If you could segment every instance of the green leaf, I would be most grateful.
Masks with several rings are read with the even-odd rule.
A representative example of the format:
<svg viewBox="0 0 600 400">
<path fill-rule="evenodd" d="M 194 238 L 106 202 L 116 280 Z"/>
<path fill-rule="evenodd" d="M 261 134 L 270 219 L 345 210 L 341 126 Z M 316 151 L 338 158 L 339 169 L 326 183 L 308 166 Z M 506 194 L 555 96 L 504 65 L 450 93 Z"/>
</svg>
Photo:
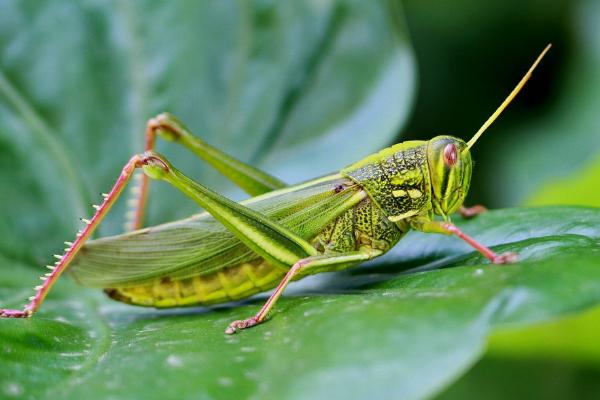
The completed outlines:
<svg viewBox="0 0 600 400">
<path fill-rule="evenodd" d="M 456 400 L 485 398 L 490 400 L 517 399 L 542 400 L 568 400 L 572 399 L 593 400 L 600 398 L 600 389 L 598 368 L 589 367 L 584 364 L 558 361 L 552 358 L 532 359 L 515 359 L 490 356 L 483 359 L 473 370 L 442 394 L 435 400 Z"/>
<path fill-rule="evenodd" d="M 532 359 L 551 358 L 600 366 L 600 343 L 597 339 L 600 335 L 600 306 L 589 311 L 575 315 L 518 329 L 513 327 L 500 330 L 491 336 L 489 353 L 491 356 L 504 357 L 518 356 Z"/>
<path fill-rule="evenodd" d="M 600 343 L 598 339 L 600 332 L 600 307 L 595 307 L 590 310 L 561 318 L 525 326 L 507 326 L 497 330 L 490 336 L 486 355 L 475 367 L 443 393 L 439 400 L 488 397 L 493 393 L 497 398 L 560 399 L 596 399 L 600 394 L 600 385 L 598 381 L 600 370 Z M 549 380 L 548 375 L 558 378 Z"/>
<path fill-rule="evenodd" d="M 565 204 L 572 204 L 593 206 L 600 207 L 600 191 L 595 189 L 600 181 L 600 156 L 593 162 L 567 177 L 554 180 L 543 185 L 527 199 L 527 204 L 532 205 Z"/>
<path fill-rule="evenodd" d="M 509 326 L 496 330 L 489 339 L 486 355 L 476 366 L 436 398 L 442 400 L 473 398 L 500 399 L 510 398 L 545 399 L 597 399 L 600 395 L 600 385 L 598 379 L 600 371 L 600 344 L 598 340 L 600 333 L 600 306 L 590 310 L 558 319 L 525 326 Z"/>
<path fill-rule="evenodd" d="M 63 279 L 35 319 L 2 321 L 0 386 L 5 394 L 16 393 L 29 397 L 79 398 L 83 397 L 204 398 L 256 397 L 289 398 L 363 398 L 367 396 L 412 399 L 433 395 L 462 374 L 483 353 L 488 333 L 497 326 L 518 326 L 584 309 L 600 302 L 600 212 L 596 209 L 566 207 L 496 210 L 469 221 L 458 221 L 465 231 L 487 244 L 497 243 L 496 251 L 517 251 L 521 261 L 515 265 L 493 266 L 453 237 L 412 233 L 399 244 L 407 253 L 393 254 L 379 263 L 317 279 L 310 278 L 294 286 L 278 304 L 269 322 L 231 337 L 222 333 L 229 321 L 249 316 L 260 308 L 261 298 L 244 305 L 158 311 L 127 306 L 109 301 L 95 291 L 83 289 Z M 23 294 L 22 282 L 34 279 L 34 274 L 23 268 L 20 276 L 12 276 L 0 297 L 17 301 Z M 417 264 L 420 268 L 405 273 L 400 270 Z"/>
</svg>

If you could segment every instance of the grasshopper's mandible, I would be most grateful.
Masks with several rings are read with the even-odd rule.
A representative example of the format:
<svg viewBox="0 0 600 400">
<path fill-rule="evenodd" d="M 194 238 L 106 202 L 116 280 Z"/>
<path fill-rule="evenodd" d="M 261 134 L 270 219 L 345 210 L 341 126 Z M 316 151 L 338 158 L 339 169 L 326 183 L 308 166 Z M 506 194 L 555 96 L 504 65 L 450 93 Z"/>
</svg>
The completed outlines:
<svg viewBox="0 0 600 400">
<path fill-rule="evenodd" d="M 211 304 L 239 299 L 274 288 L 275 290 L 257 314 L 250 318 L 232 322 L 225 331 L 230 334 L 263 322 L 289 282 L 310 274 L 343 269 L 384 254 L 397 243 L 408 230 L 456 235 L 467 242 L 492 262 L 500 264 L 517 260 L 514 254 L 497 254 L 462 232 L 449 221 L 448 215 L 460 210 L 464 214 L 474 214 L 481 210 L 462 207 L 469 188 L 472 169 L 470 150 L 480 136 L 517 94 L 551 45 L 548 45 L 512 92 L 469 142 L 450 136 L 438 136 L 428 141 L 408 141 L 389 147 L 333 174 L 301 184 L 289 186 L 268 174 L 228 156 L 194 136 L 170 114 L 162 114 L 148 121 L 146 152 L 132 157 L 125 166 L 115 184 L 89 220 L 83 220 L 87 225 L 57 258 L 23 310 L 0 309 L 0 317 L 30 317 L 36 312 L 54 283 L 70 264 L 72 276 L 81 284 L 104 289 L 111 298 L 131 304 L 164 308 L 200 304 Z M 240 203 L 234 202 L 190 179 L 178 170 L 163 156 L 153 151 L 156 135 L 182 144 L 214 167 L 253 197 Z M 141 229 L 148 186 L 148 178 L 164 180 L 197 202 L 206 212 L 179 221 Z M 130 222 L 131 232 L 116 236 L 87 241 L 137 169 L 143 170 L 140 183 L 132 191 L 135 208 Z M 434 219 L 434 215 L 442 216 L 443 222 Z"/>
</svg>

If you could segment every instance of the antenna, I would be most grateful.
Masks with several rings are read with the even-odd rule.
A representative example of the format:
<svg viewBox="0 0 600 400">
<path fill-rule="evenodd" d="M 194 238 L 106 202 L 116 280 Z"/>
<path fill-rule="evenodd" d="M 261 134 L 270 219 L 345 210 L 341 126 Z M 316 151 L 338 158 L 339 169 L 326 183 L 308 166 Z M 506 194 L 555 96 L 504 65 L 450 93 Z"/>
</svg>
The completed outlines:
<svg viewBox="0 0 600 400">
<path fill-rule="evenodd" d="M 534 69 L 535 69 L 545 55 L 550 49 L 552 45 L 548 44 L 538 57 L 530 68 L 520 81 L 504 101 L 488 119 L 468 142 L 466 150 L 469 150 L 475 143 L 483 133 L 497 118 L 516 96 L 530 78 Z"/>
</svg>

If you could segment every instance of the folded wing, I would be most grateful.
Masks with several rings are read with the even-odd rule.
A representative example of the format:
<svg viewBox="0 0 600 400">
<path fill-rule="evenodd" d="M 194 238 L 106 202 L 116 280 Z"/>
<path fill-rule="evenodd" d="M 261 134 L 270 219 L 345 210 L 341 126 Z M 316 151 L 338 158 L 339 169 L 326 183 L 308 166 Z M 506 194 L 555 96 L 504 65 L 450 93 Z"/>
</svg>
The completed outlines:
<svg viewBox="0 0 600 400">
<path fill-rule="evenodd" d="M 193 276 L 208 274 L 217 270 L 253 260 L 259 258 L 208 213 L 202 213 L 189 218 L 124 234 L 91 241 L 82 248 L 70 269 L 71 275 L 81 284 L 92 287 L 121 287 L 147 283 L 161 277 L 168 276 L 172 279 L 182 279 Z M 336 174 L 315 181 L 289 187 L 246 200 L 242 203 L 271 217 L 307 240 L 311 239 L 331 221 L 349 207 L 349 200 L 362 189 L 353 182 Z"/>
</svg>

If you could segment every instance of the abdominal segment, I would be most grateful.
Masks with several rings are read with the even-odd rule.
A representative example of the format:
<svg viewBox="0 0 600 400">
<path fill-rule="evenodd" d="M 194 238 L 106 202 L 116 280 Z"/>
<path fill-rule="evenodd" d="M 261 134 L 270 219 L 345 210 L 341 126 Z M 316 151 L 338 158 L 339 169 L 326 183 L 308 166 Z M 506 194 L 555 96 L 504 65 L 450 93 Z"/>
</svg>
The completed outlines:
<svg viewBox="0 0 600 400">
<path fill-rule="evenodd" d="M 245 263 L 207 274 L 183 279 L 171 279 L 167 277 L 158 278 L 156 281 L 146 284 L 127 287 L 112 288 L 104 289 L 108 296 L 118 301 L 136 305 L 163 308 L 192 305 L 213 304 L 237 300 L 268 290 L 276 286 L 285 274 L 285 270 L 273 266 L 263 259 L 258 259 L 251 262 Z"/>
</svg>

